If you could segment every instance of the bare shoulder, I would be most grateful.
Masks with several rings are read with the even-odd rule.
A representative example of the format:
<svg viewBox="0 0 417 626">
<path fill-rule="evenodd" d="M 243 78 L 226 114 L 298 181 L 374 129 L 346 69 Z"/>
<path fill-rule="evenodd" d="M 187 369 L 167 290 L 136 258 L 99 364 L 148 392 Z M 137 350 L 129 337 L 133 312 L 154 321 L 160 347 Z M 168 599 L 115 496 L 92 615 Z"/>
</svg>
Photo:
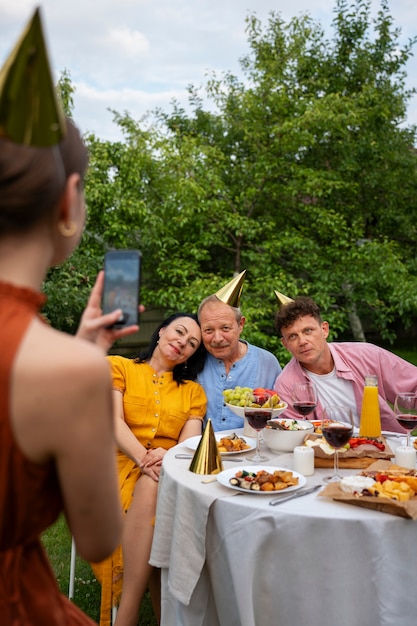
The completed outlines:
<svg viewBox="0 0 417 626">
<path fill-rule="evenodd" d="M 55 330 L 48 326 L 35 324 L 29 330 L 20 348 L 14 368 L 11 404 L 12 410 L 12 420 L 17 440 L 26 454 L 35 461 L 54 456 L 57 449 L 79 436 L 78 424 L 83 424 L 83 432 L 87 430 L 86 426 L 100 430 L 100 423 L 107 419 L 111 419 L 111 376 L 109 364 L 103 356 L 102 351 L 92 344 Z"/>
<path fill-rule="evenodd" d="M 19 364 L 23 370 L 27 369 L 31 372 L 31 376 L 38 375 L 42 378 L 48 374 L 54 377 L 65 376 L 70 373 L 80 379 L 84 377 L 94 377 L 108 370 L 108 366 L 101 350 L 93 344 L 78 338 L 56 330 L 41 323 L 39 327 L 28 333 L 22 346 L 21 360 Z"/>
</svg>

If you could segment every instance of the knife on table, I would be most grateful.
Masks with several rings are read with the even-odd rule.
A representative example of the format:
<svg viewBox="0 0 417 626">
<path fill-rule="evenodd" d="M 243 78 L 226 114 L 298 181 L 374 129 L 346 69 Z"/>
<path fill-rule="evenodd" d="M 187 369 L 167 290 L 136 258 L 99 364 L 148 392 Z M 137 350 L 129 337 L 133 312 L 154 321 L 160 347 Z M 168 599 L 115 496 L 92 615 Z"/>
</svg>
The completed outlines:
<svg viewBox="0 0 417 626">
<path fill-rule="evenodd" d="M 191 454 L 181 453 L 175 455 L 175 458 L 180 459 L 187 459 L 191 460 L 194 456 Z M 226 456 L 221 455 L 221 457 L 223 461 L 237 462 L 242 462 L 242 459 L 228 458 L 230 457 Z"/>
<path fill-rule="evenodd" d="M 321 488 L 324 485 L 316 485 L 307 489 L 297 491 L 287 496 L 278 496 L 270 501 L 269 504 L 273 506 L 277 505 L 283 502 L 286 502 L 292 499 L 300 497 L 314 492 Z"/>
<path fill-rule="evenodd" d="M 383 431 L 382 430 L 381 435 L 388 437 L 399 438 L 406 438 L 407 434 L 408 433 L 403 433 L 388 431 Z"/>
</svg>

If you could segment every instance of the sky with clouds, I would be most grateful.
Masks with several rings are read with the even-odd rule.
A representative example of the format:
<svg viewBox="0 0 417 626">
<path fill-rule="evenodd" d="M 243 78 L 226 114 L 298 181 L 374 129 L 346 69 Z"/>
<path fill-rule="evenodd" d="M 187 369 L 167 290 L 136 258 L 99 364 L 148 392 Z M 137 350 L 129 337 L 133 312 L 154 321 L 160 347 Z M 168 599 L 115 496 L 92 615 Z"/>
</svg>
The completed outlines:
<svg viewBox="0 0 417 626">
<path fill-rule="evenodd" d="M 173 98 L 185 107 L 188 97 L 187 88 L 191 83 L 197 87 L 204 85 L 208 75 L 214 72 L 219 76 L 228 71 L 242 78 L 238 60 L 249 51 L 245 28 L 245 18 L 254 12 L 265 25 L 272 10 L 287 22 L 293 17 L 307 12 L 331 34 L 330 26 L 337 0 L 45 0 L 38 2 L 31 0 L 0 0 L 0 62 L 3 63 L 36 6 L 41 6 L 51 60 L 56 77 L 66 68 L 76 89 L 74 117 L 83 132 L 92 131 L 101 139 L 118 140 L 121 136 L 109 108 L 122 113 L 127 110 L 133 118 L 139 120 L 146 112 L 158 107 L 170 112 Z M 401 39 L 405 41 L 417 34 L 417 0 L 388 0 L 395 26 L 402 30 Z M 417 87 L 417 50 L 407 66 L 408 86 Z M 408 122 L 417 125 L 417 97 L 409 105 Z M 371 0 L 375 11 L 380 5 L 380 0 Z"/>
</svg>

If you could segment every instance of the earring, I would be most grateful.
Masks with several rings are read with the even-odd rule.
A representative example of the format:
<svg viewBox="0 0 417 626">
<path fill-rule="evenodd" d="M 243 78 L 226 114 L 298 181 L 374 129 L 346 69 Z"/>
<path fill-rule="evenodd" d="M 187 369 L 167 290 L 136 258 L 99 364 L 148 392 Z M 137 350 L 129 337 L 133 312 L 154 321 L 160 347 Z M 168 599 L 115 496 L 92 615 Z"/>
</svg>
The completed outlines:
<svg viewBox="0 0 417 626">
<path fill-rule="evenodd" d="M 57 225 L 58 230 L 61 235 L 68 238 L 73 236 L 76 233 L 77 229 L 77 224 L 71 220 L 68 224 L 63 221 L 59 221 Z"/>
<path fill-rule="evenodd" d="M 184 364 L 184 369 L 188 369 L 188 366 L 186 361 Z"/>
</svg>

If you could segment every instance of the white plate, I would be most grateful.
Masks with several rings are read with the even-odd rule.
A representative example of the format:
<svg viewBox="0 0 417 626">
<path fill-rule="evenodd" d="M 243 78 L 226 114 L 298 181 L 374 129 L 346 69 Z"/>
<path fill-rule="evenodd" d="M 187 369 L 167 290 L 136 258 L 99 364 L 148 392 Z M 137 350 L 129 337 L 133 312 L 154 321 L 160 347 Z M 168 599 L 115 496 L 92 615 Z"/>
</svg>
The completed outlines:
<svg viewBox="0 0 417 626">
<path fill-rule="evenodd" d="M 240 437 L 245 440 L 249 447 L 244 450 L 235 451 L 231 452 L 221 452 L 221 456 L 230 456 L 247 452 L 256 448 L 256 439 L 244 436 L 245 437 Z M 194 451 L 196 450 L 201 439 L 201 435 L 186 439 L 184 442 L 187 447 Z M 215 432 L 215 437 L 217 442 L 221 439 L 227 437 L 227 435 L 217 435 Z"/>
<path fill-rule="evenodd" d="M 244 493 L 258 495 L 275 495 L 282 494 L 298 490 L 306 484 L 306 478 L 301 474 L 287 468 L 283 468 L 270 466 L 257 466 L 253 465 L 237 469 L 235 468 L 224 470 L 217 475 L 217 479 L 219 483 L 231 489 L 237 490 Z M 275 471 L 292 471 L 292 474 L 299 479 L 298 484 L 281 490 L 273 491 L 260 491 L 250 490 L 229 484 L 230 479 L 235 476 L 237 472 L 242 471 L 252 472 L 255 473 L 262 470 L 266 470 L 269 474 Z"/>
<path fill-rule="evenodd" d="M 242 407 L 226 403 L 226 405 L 231 411 L 237 415 L 242 418 L 244 418 L 244 413 L 245 407 Z M 288 407 L 287 403 L 283 402 L 282 402 L 280 407 L 272 409 L 272 416 L 271 420 L 276 418 Z"/>
</svg>

